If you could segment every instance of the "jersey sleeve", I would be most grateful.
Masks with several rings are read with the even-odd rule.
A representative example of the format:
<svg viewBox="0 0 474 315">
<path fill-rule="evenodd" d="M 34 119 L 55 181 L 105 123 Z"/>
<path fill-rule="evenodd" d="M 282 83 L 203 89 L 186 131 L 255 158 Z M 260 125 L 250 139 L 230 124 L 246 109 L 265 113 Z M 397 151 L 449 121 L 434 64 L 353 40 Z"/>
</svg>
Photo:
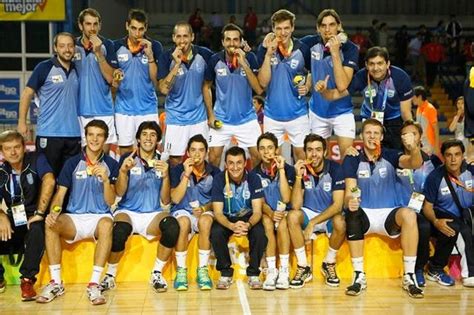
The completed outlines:
<svg viewBox="0 0 474 315">
<path fill-rule="evenodd" d="M 436 202 L 438 196 L 438 192 L 440 180 L 438 178 L 440 173 L 439 169 L 435 169 L 430 173 L 426 179 L 423 192 L 427 201 L 433 204 Z"/>
<path fill-rule="evenodd" d="M 257 58 L 255 54 L 256 53 L 250 52 L 248 54 L 247 52 L 246 58 L 249 63 L 249 65 L 251 69 L 253 72 L 257 72 L 259 67 L 258 65 Z"/>
<path fill-rule="evenodd" d="M 337 163 L 331 161 L 331 174 L 333 191 L 336 190 L 345 190 L 345 186 L 344 175 L 342 170 L 342 166 Z"/>
<path fill-rule="evenodd" d="M 214 202 L 224 202 L 224 196 L 223 192 L 224 184 L 224 178 L 223 174 L 225 173 L 220 173 L 214 178 L 212 188 L 211 197 L 211 201 Z"/>
<path fill-rule="evenodd" d="M 349 85 L 348 90 L 349 94 L 353 95 L 354 94 L 358 92 L 363 90 L 366 84 L 366 81 L 364 81 L 364 72 L 363 70 L 359 70 L 353 77 L 353 78 L 350 84 Z"/>
<path fill-rule="evenodd" d="M 29 79 L 27 83 L 27 86 L 34 90 L 35 92 L 39 90 L 43 85 L 46 80 L 49 73 L 53 65 L 51 61 L 47 62 L 42 62 L 35 67 L 32 74 Z"/>
<path fill-rule="evenodd" d="M 74 171 L 76 167 L 80 160 L 76 157 L 72 157 L 67 160 L 64 165 L 59 175 L 57 182 L 59 186 L 63 186 L 69 189 L 70 188 L 72 187 L 72 180 L 74 173 Z"/>
<path fill-rule="evenodd" d="M 385 149 L 384 147 L 382 154 L 383 158 L 385 158 L 395 169 L 400 168 L 399 161 L 403 153 L 402 151 L 393 149 Z"/>
<path fill-rule="evenodd" d="M 40 153 L 37 158 L 36 165 L 36 170 L 39 177 L 40 178 L 42 179 L 44 175 L 48 173 L 52 173 L 53 175 L 53 171 L 49 163 L 48 162 L 46 157 L 45 154 L 41 153 Z"/>
<path fill-rule="evenodd" d="M 344 179 L 348 178 L 352 178 L 356 179 L 357 177 L 357 171 L 359 166 L 360 158 L 359 156 L 346 156 L 343 161 L 342 168 Z"/>
<path fill-rule="evenodd" d="M 358 69 L 359 50 L 356 45 L 351 42 L 345 44 L 346 48 L 347 47 L 345 51 L 344 52 L 344 57 L 343 66 L 349 67 L 357 71 Z"/>
<path fill-rule="evenodd" d="M 172 58 L 170 50 L 161 54 L 158 59 L 158 79 L 160 80 L 165 78 L 169 73 L 169 69 L 171 62 Z"/>
<path fill-rule="evenodd" d="M 106 50 L 106 55 L 105 57 L 110 66 L 114 68 L 117 68 L 118 66 L 117 55 L 116 57 L 115 48 L 113 42 L 109 39 L 103 39 L 103 44 Z"/>
<path fill-rule="evenodd" d="M 210 59 L 208 66 L 206 69 L 204 78 L 205 78 L 206 81 L 214 81 L 215 77 L 215 73 L 214 69 L 216 64 L 217 64 L 218 58 L 217 54 L 214 54 Z"/>
<path fill-rule="evenodd" d="M 256 173 L 252 171 L 248 175 L 248 182 L 250 193 L 250 199 L 256 199 L 263 198 L 264 196 L 264 192 L 261 183 L 261 181 Z"/>
<path fill-rule="evenodd" d="M 176 166 L 171 168 L 170 175 L 170 182 L 171 188 L 176 188 L 179 184 L 181 180 L 181 175 L 184 170 L 182 164 L 180 164 Z"/>
<path fill-rule="evenodd" d="M 399 95 L 400 101 L 405 101 L 411 99 L 414 95 L 411 81 L 410 77 L 404 72 L 399 72 L 399 77 L 396 89 Z"/>
</svg>

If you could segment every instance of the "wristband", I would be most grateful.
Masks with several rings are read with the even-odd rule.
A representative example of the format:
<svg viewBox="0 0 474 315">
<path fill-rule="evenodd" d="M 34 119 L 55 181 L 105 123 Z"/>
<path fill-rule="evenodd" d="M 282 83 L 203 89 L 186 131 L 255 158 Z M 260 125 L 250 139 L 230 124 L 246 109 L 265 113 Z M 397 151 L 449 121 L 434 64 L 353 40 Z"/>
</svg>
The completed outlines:
<svg viewBox="0 0 474 315">
<path fill-rule="evenodd" d="M 148 60 L 149 65 L 150 64 L 155 62 L 155 59 L 151 59 L 153 60 Z"/>
<path fill-rule="evenodd" d="M 35 211 L 34 212 L 34 216 L 39 216 L 43 218 L 45 218 L 46 214 L 43 212 L 41 212 L 37 210 Z"/>
</svg>

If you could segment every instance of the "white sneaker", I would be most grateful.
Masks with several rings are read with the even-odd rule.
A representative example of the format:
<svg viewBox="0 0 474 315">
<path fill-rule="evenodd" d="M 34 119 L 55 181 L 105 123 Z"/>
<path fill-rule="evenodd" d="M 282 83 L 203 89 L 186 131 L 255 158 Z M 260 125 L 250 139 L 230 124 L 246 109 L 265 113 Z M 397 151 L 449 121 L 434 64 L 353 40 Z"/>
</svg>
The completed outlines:
<svg viewBox="0 0 474 315">
<path fill-rule="evenodd" d="M 276 289 L 276 283 L 278 276 L 278 271 L 276 268 L 272 268 L 267 270 L 266 278 L 264 283 L 263 284 L 263 289 L 268 291 L 272 291 Z"/>
<path fill-rule="evenodd" d="M 289 272 L 288 267 L 280 267 L 278 277 L 278 279 L 276 283 L 276 288 L 279 289 L 289 289 L 290 285 L 289 284 Z"/>
<path fill-rule="evenodd" d="M 51 280 L 42 290 L 40 294 L 36 299 L 37 304 L 38 303 L 48 303 L 50 302 L 57 297 L 63 295 L 65 292 L 64 286 L 62 284 L 58 284 Z"/>
<path fill-rule="evenodd" d="M 462 281 L 463 286 L 468 287 L 474 287 L 474 277 L 466 277 L 468 278 L 463 278 Z"/>
<path fill-rule="evenodd" d="M 115 277 L 107 273 L 101 282 L 100 285 L 102 289 L 102 291 L 105 291 L 115 289 L 116 286 Z"/>
<path fill-rule="evenodd" d="M 86 291 L 89 299 L 92 305 L 101 305 L 106 303 L 106 299 L 105 298 L 102 294 L 102 289 L 100 285 L 95 283 L 89 283 L 89 284 Z"/>
</svg>

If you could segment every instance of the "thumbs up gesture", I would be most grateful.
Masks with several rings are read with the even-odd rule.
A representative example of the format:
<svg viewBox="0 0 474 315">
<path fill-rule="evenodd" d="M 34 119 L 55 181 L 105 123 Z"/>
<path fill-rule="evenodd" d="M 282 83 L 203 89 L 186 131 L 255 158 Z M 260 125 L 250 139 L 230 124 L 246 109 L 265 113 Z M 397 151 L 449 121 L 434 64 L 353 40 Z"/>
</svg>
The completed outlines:
<svg viewBox="0 0 474 315">
<path fill-rule="evenodd" d="M 328 74 L 324 80 L 320 80 L 315 84 L 314 88 L 316 92 L 321 93 L 327 90 L 327 87 L 328 81 L 330 77 Z"/>
</svg>

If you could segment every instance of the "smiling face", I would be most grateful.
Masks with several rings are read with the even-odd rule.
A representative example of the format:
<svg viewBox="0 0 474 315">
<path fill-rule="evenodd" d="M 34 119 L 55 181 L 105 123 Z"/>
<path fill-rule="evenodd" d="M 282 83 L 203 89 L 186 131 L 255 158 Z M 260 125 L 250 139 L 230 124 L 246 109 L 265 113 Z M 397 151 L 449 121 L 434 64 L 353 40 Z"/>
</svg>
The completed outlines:
<svg viewBox="0 0 474 315">
<path fill-rule="evenodd" d="M 145 155 L 147 154 L 154 153 L 156 149 L 158 141 L 158 135 L 156 131 L 152 129 L 145 129 L 141 131 L 140 136 L 138 140 L 138 142 L 140 146 L 141 155 Z"/>
<path fill-rule="evenodd" d="M 244 173 L 245 167 L 245 160 L 243 155 L 239 154 L 239 155 L 232 156 L 234 155 L 229 155 L 226 157 L 225 166 L 229 174 L 229 176 L 233 181 L 238 182 L 240 181 Z"/>
<path fill-rule="evenodd" d="M 369 74 L 374 80 L 378 81 L 382 81 L 386 76 L 388 72 L 388 70 L 390 66 L 390 61 L 385 60 L 384 58 L 380 56 L 376 56 L 376 57 L 371 58 L 366 61 L 366 67 Z"/>
<path fill-rule="evenodd" d="M 258 147 L 258 149 L 262 162 L 264 165 L 268 165 L 272 163 L 275 157 L 278 153 L 278 149 L 271 140 L 267 139 L 263 139 L 259 142 Z"/>
<path fill-rule="evenodd" d="M 366 124 L 361 134 L 361 135 L 364 146 L 364 148 L 370 150 L 368 151 L 373 151 L 377 149 L 378 145 L 380 144 L 383 139 L 383 131 L 381 127 L 377 125 L 371 124 Z"/>
<path fill-rule="evenodd" d="M 88 149 L 92 152 L 98 152 L 102 151 L 102 149 L 105 143 L 106 139 L 106 131 L 101 128 L 93 126 L 89 126 L 86 130 L 86 141 L 87 149 Z"/>
<path fill-rule="evenodd" d="M 291 20 L 285 20 L 280 22 L 275 22 L 275 23 L 273 27 L 273 32 L 275 33 L 277 40 L 285 45 L 287 45 L 292 36 L 292 34 L 294 31 L 294 24 L 293 26 Z"/>
<path fill-rule="evenodd" d="M 11 139 L 13 140 L 6 141 L 1 144 L 1 150 L 0 150 L 4 157 L 4 160 L 8 162 L 11 166 L 12 165 L 23 162 L 22 161 L 25 153 L 25 146 L 21 140 L 19 139 Z"/>
<path fill-rule="evenodd" d="M 311 141 L 306 144 L 305 152 L 305 156 L 307 161 L 311 161 L 311 166 L 315 169 L 320 169 L 322 165 L 324 162 L 324 158 L 326 154 L 326 152 L 324 149 L 323 143 L 320 141 Z"/>
<path fill-rule="evenodd" d="M 74 55 L 75 49 L 75 44 L 73 39 L 69 36 L 63 35 L 59 35 L 56 41 L 56 45 L 54 46 L 54 50 L 56 53 L 59 60 L 66 63 L 72 62 L 71 61 Z"/>
<path fill-rule="evenodd" d="M 228 55 L 233 55 L 235 50 L 241 47 L 241 39 L 240 32 L 236 30 L 229 30 L 224 32 L 222 42 L 224 49 Z"/>
<path fill-rule="evenodd" d="M 191 28 L 186 25 L 179 25 L 175 27 L 174 32 L 172 36 L 172 39 L 176 46 L 180 48 L 184 53 L 188 53 L 192 43 L 194 39 L 194 35 L 192 32 Z"/>
</svg>

